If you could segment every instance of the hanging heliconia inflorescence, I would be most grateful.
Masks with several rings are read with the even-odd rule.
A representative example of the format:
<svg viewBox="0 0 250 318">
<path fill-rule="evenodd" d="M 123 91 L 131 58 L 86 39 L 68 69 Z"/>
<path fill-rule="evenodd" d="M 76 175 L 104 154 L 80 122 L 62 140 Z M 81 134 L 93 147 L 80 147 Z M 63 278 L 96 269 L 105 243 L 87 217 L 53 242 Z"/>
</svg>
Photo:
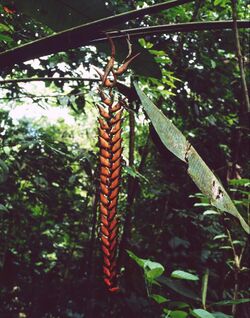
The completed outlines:
<svg viewBox="0 0 250 318">
<path fill-rule="evenodd" d="M 122 150 L 121 126 L 122 120 L 122 115 L 125 104 L 126 97 L 124 98 L 119 97 L 115 103 L 114 99 L 113 90 L 117 82 L 117 77 L 125 72 L 129 64 L 138 54 L 131 58 L 131 46 L 129 42 L 129 53 L 123 64 L 115 72 L 114 68 L 115 52 L 115 47 L 112 39 L 108 37 L 111 47 L 111 57 L 105 68 L 103 75 L 99 70 L 96 70 L 100 76 L 102 81 L 99 91 L 102 103 L 97 105 L 100 113 L 99 122 L 99 135 L 100 157 L 100 218 L 101 240 L 103 255 L 103 267 L 104 281 L 109 291 L 114 292 L 120 290 L 117 286 L 117 270 L 116 266 L 118 238 L 118 231 L 117 208 L 121 172 Z M 112 81 L 107 77 L 112 73 Z"/>
</svg>

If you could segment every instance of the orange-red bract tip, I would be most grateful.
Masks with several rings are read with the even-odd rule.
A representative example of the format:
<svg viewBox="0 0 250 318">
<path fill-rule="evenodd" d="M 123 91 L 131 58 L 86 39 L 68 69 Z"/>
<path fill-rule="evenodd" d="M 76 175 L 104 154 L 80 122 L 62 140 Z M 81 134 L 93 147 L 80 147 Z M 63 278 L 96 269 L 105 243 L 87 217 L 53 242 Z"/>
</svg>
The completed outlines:
<svg viewBox="0 0 250 318">
<path fill-rule="evenodd" d="M 111 287 L 113 288 L 109 288 L 108 291 L 112 293 L 116 293 L 120 291 L 120 288 L 118 287 Z"/>
<path fill-rule="evenodd" d="M 7 7 L 8 6 L 3 6 L 3 9 L 6 13 L 10 14 L 14 14 L 16 11 Z"/>
</svg>

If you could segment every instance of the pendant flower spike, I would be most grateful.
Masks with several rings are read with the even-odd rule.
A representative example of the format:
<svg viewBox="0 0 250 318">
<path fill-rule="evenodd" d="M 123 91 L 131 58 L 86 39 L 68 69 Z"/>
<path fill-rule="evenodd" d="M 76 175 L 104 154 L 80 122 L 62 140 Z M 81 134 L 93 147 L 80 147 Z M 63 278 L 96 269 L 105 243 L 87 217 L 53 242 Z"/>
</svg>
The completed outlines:
<svg viewBox="0 0 250 318">
<path fill-rule="evenodd" d="M 121 136 L 122 132 L 121 126 L 123 109 L 126 104 L 125 99 L 120 96 L 116 102 L 114 100 L 113 89 L 116 85 L 118 76 L 122 75 L 127 69 L 129 65 L 140 53 L 131 57 L 131 45 L 128 38 L 129 53 L 121 66 L 116 70 L 114 70 L 115 54 L 115 46 L 113 41 L 108 35 L 108 39 L 111 47 L 111 56 L 104 70 L 104 73 L 96 69 L 102 81 L 102 83 L 98 89 L 101 100 L 101 103 L 97 105 L 100 116 L 98 119 L 99 123 L 99 141 L 100 151 L 99 155 L 100 165 L 100 201 L 99 205 L 100 215 L 100 228 L 101 244 L 103 255 L 103 268 L 104 282 L 110 292 L 116 292 L 120 289 L 117 285 L 117 261 L 118 239 L 118 227 L 117 210 L 119 190 L 121 176 L 122 150 L 122 140 Z M 112 74 L 112 81 L 110 78 Z"/>
</svg>

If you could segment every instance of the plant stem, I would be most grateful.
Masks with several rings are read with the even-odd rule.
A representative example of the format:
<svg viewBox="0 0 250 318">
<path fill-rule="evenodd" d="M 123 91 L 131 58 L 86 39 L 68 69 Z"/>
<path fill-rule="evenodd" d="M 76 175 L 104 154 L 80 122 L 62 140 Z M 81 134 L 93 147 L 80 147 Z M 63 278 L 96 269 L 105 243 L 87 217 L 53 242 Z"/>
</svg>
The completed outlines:
<svg viewBox="0 0 250 318">
<path fill-rule="evenodd" d="M 128 190 L 126 214 L 125 222 L 124 227 L 124 236 L 126 241 L 130 240 L 131 234 L 131 227 L 132 213 L 133 193 L 134 179 L 132 176 L 128 176 Z M 134 112 L 130 111 L 129 114 L 129 163 L 129 167 L 133 167 L 134 165 L 134 161 L 135 141 L 135 117 Z"/>
<path fill-rule="evenodd" d="M 233 20 L 222 20 L 220 21 L 194 22 L 193 21 L 185 23 L 171 24 L 134 28 L 108 32 L 108 35 L 113 39 L 118 39 L 125 38 L 129 35 L 131 39 L 134 38 L 138 38 L 151 35 L 157 35 L 173 33 L 180 32 L 184 33 L 198 31 L 220 30 L 229 29 L 233 29 Z M 247 20 L 237 21 L 238 28 L 250 28 L 250 22 Z M 108 41 L 106 37 L 102 36 L 103 37 L 98 37 L 89 43 L 96 43 Z M 194 20 L 195 16 L 192 17 Z"/>
<path fill-rule="evenodd" d="M 132 212 L 133 194 L 133 190 L 134 180 L 130 175 L 128 178 L 128 186 L 127 190 L 128 196 L 127 194 L 126 214 L 124 224 L 123 233 L 121 239 L 119 252 L 119 256 L 118 257 L 120 263 L 126 252 L 125 253 L 126 246 L 131 234 L 131 226 Z M 129 114 L 129 166 L 133 168 L 134 162 L 135 140 L 135 117 L 134 112 L 130 111 Z"/>
<path fill-rule="evenodd" d="M 232 6 L 233 27 L 233 29 L 235 38 L 236 54 L 238 59 L 238 63 L 240 71 L 242 88 L 244 98 L 245 110 L 247 112 L 249 112 L 250 110 L 249 98 L 247 84 L 246 85 L 246 80 L 244 68 L 244 58 L 242 54 L 240 42 L 238 27 L 237 22 L 237 0 L 231 0 Z"/>
<path fill-rule="evenodd" d="M 125 254 L 125 250 L 127 247 L 128 242 L 130 237 L 132 221 L 132 217 L 131 213 L 128 212 L 131 211 L 131 207 L 132 207 L 139 187 L 139 183 L 137 179 L 133 178 L 131 179 L 130 190 L 130 194 L 128 197 L 127 205 L 128 209 L 125 217 L 124 226 L 124 230 L 123 234 L 121 238 L 120 247 L 120 251 L 118 259 L 118 261 L 121 265 L 123 257 Z M 141 172 L 145 164 L 146 158 L 148 154 L 148 147 L 150 135 L 149 137 L 149 134 L 145 145 L 142 151 L 141 160 L 141 161 L 138 167 L 138 172 Z"/>
<path fill-rule="evenodd" d="M 237 300 L 238 296 L 239 286 L 239 275 L 241 267 L 241 261 L 243 250 L 240 257 L 238 256 L 234 245 L 233 242 L 230 230 L 229 230 L 224 221 L 223 220 L 223 224 L 226 230 L 227 236 L 228 236 L 228 240 L 231 246 L 233 254 L 234 262 L 233 273 L 234 271 L 234 285 L 233 300 Z M 232 307 L 232 314 L 234 318 L 236 314 L 236 304 L 233 304 Z"/>
<path fill-rule="evenodd" d="M 129 125 L 130 129 L 129 134 L 129 165 L 131 168 L 134 164 L 134 160 L 135 142 L 135 115 L 133 111 L 130 111 L 129 114 Z"/>
<path fill-rule="evenodd" d="M 24 78 L 10 79 L 0 80 L 0 85 L 3 84 L 15 84 L 21 82 L 25 82 L 42 81 L 85 81 L 94 82 L 98 82 L 101 80 L 98 78 L 91 78 L 73 77 L 34 77 L 32 78 Z"/>
</svg>

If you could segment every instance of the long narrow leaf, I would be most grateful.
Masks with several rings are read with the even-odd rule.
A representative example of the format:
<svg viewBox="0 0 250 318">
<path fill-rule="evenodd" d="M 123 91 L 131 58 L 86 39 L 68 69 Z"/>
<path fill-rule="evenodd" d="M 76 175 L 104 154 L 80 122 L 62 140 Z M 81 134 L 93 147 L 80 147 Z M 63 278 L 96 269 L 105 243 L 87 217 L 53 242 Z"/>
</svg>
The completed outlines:
<svg viewBox="0 0 250 318">
<path fill-rule="evenodd" d="M 106 19 L 112 17 L 112 12 L 115 10 L 111 4 L 107 7 L 104 0 L 92 0 L 91 3 L 87 0 L 42 0 L 44 1 L 36 0 L 31 1 L 29 0 L 14 0 L 15 5 L 17 12 L 21 12 L 49 27 L 53 31 L 58 32 L 90 23 L 94 20 Z M 144 76 L 152 76 L 158 78 L 162 76 L 158 65 L 155 61 L 153 56 L 145 49 L 143 49 L 139 43 L 135 42 L 133 44 L 133 52 L 142 52 L 131 66 L 135 73 Z M 116 53 L 115 57 L 117 62 L 121 63 L 127 53 L 124 44 L 127 44 L 125 39 L 121 41 L 115 41 Z M 95 42 L 94 44 L 100 52 L 105 52 L 110 55 L 110 46 L 105 33 L 99 31 L 99 36 L 104 38 L 104 42 Z M 86 52 L 79 50 L 78 55 L 79 59 L 84 59 Z M 83 44 L 80 42 L 85 40 L 84 36 L 89 34 L 87 33 L 77 39 L 80 46 Z M 97 37 L 97 29 L 90 32 L 91 36 Z M 68 34 L 66 41 L 71 38 L 71 34 Z M 162 5 L 157 7 L 161 10 Z M 61 10 L 57 10 L 59 6 Z M 147 68 L 143 67 L 147 64 Z M 32 48 L 29 49 L 33 52 Z"/>
<path fill-rule="evenodd" d="M 0 66 L 1 68 L 13 66 L 15 64 L 19 64 L 26 61 L 46 55 L 52 54 L 85 45 L 91 41 L 99 37 L 101 33 L 111 29 L 128 21 L 135 19 L 139 17 L 143 17 L 148 14 L 152 14 L 194 1 L 195 0 L 172 0 L 144 8 L 139 10 L 135 10 L 100 19 L 95 21 L 89 22 L 82 25 L 65 30 L 44 38 L 40 39 L 34 41 L 9 50 L 4 52 L 0 53 Z"/>
<path fill-rule="evenodd" d="M 220 21 L 215 21 L 189 22 L 174 24 L 173 23 L 169 24 L 153 26 L 141 27 L 136 28 L 124 29 L 116 31 L 112 31 L 108 32 L 109 36 L 115 39 L 126 37 L 129 35 L 131 39 L 153 35 L 170 34 L 168 33 L 185 32 L 183 33 L 197 31 L 214 30 L 233 29 L 233 20 L 222 20 Z M 250 20 L 242 20 L 237 22 L 238 28 L 243 28 L 250 29 Z M 102 36 L 101 38 L 97 38 L 90 43 L 96 43 L 108 40 L 107 38 Z"/>
<path fill-rule="evenodd" d="M 250 232 L 250 227 L 242 217 L 238 211 L 227 193 L 220 182 L 218 180 L 213 173 L 185 137 L 180 131 L 152 102 L 140 89 L 138 85 L 135 82 L 135 87 L 142 104 L 154 127 L 165 147 L 188 165 L 188 173 L 197 186 L 201 191 L 204 194 L 208 197 L 212 205 L 216 207 L 220 210 L 228 213 L 236 217 L 240 222 L 243 229 L 249 234 Z"/>
<path fill-rule="evenodd" d="M 207 292 L 208 286 L 209 270 L 210 269 L 206 269 L 206 270 L 203 276 L 202 281 L 202 303 L 204 310 L 206 307 Z"/>
</svg>

